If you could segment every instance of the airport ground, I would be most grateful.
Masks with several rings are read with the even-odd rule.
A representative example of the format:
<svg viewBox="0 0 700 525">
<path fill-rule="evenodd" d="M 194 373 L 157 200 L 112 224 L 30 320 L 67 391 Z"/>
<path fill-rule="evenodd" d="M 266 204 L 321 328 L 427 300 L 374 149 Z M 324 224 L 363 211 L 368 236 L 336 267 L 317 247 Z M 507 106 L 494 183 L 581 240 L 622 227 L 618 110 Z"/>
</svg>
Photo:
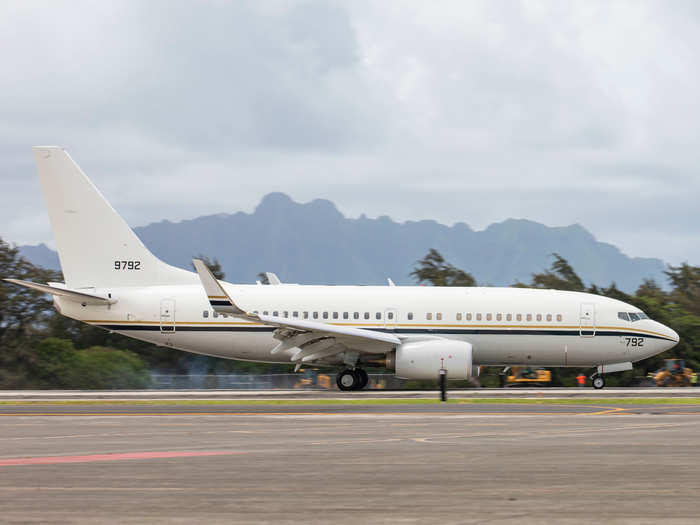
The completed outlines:
<svg viewBox="0 0 700 525">
<path fill-rule="evenodd" d="M 697 523 L 700 519 L 700 450 L 700 397 L 691 397 L 685 396 L 626 395 L 610 389 L 604 394 L 564 392 L 544 398 L 535 391 L 512 392 L 506 397 L 487 397 L 451 391 L 449 404 L 436 402 L 434 393 L 361 394 L 235 393 L 188 392 L 166 397 L 149 393 L 0 393 L 0 523 L 326 523 L 487 523 L 491 524 L 578 523 Z"/>
</svg>

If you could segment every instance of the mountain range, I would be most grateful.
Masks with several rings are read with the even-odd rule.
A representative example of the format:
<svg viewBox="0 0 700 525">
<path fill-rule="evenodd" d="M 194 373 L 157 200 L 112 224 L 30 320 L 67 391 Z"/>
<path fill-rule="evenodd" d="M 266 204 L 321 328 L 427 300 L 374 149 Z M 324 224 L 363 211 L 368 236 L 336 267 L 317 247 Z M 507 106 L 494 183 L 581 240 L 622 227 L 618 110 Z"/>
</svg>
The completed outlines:
<svg viewBox="0 0 700 525">
<path fill-rule="evenodd" d="M 665 286 L 664 264 L 660 259 L 629 257 L 613 245 L 597 241 L 591 233 L 578 224 L 562 227 L 550 227 L 525 219 L 508 219 L 476 232 L 463 222 L 448 226 L 431 220 L 396 222 L 387 216 L 348 218 L 341 214 L 331 201 L 320 199 L 301 204 L 282 193 L 269 193 L 252 213 L 223 213 L 175 222 L 165 220 L 133 229 L 145 245 L 164 261 L 179 267 L 191 269 L 191 257 L 201 254 L 219 260 L 228 282 L 253 283 L 260 271 L 273 271 L 285 282 L 309 284 L 385 284 L 388 276 L 397 284 L 414 284 L 409 275 L 417 261 L 432 248 L 437 249 L 449 263 L 471 273 L 480 284 L 497 286 L 530 281 L 532 275 L 549 267 L 553 260 L 551 253 L 558 253 L 567 259 L 585 282 L 606 286 L 614 281 L 621 290 L 632 292 L 648 277 Z M 37 246 L 19 246 L 21 254 L 34 263 L 49 268 L 59 269 L 57 253 L 42 244 Z"/>
</svg>

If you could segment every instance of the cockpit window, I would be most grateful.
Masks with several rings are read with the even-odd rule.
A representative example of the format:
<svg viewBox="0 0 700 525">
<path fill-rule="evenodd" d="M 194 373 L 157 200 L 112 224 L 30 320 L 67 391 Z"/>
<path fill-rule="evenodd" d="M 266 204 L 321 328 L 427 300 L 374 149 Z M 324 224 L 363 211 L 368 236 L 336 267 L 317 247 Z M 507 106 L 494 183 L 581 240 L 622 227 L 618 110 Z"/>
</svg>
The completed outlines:
<svg viewBox="0 0 700 525">
<path fill-rule="evenodd" d="M 645 313 L 641 312 L 618 312 L 618 318 L 622 320 L 635 322 L 640 320 L 649 319 L 649 318 Z"/>
</svg>

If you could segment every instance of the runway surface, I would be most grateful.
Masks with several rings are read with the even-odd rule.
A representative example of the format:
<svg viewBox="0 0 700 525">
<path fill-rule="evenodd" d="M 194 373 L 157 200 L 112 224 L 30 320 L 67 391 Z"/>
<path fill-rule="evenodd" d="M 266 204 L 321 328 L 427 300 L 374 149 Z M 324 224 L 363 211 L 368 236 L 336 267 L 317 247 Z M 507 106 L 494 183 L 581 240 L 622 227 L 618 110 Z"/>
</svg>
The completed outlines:
<svg viewBox="0 0 700 525">
<path fill-rule="evenodd" d="M 386 390 L 378 389 L 344 393 L 337 390 L 303 389 L 248 390 L 242 389 L 231 390 L 219 389 L 184 390 L 153 389 L 147 390 L 66 391 L 56 390 L 0 390 L 0 401 L 21 399 L 32 400 L 87 399 L 240 399 L 245 398 L 268 399 L 336 399 L 340 398 L 353 399 L 379 398 L 416 399 L 435 399 L 438 392 L 427 390 Z M 568 388 L 489 388 L 449 390 L 449 398 L 498 398 L 521 397 L 556 398 L 593 398 L 598 399 L 628 397 L 652 398 L 657 397 L 700 397 L 700 388 L 607 388 L 600 390 L 574 387 Z"/>
<path fill-rule="evenodd" d="M 512 524 L 601 522 L 606 523 L 697 523 L 700 515 L 699 435 L 700 403 L 661 404 L 632 401 L 623 404 L 570 402 L 526 404 L 495 402 L 433 404 L 390 401 L 386 404 L 347 404 L 283 402 L 267 405 L 244 401 L 195 404 L 191 399 L 165 403 L 108 402 L 68 404 L 20 402 L 0 404 L 0 523 L 330 523 L 479 523 Z"/>
</svg>

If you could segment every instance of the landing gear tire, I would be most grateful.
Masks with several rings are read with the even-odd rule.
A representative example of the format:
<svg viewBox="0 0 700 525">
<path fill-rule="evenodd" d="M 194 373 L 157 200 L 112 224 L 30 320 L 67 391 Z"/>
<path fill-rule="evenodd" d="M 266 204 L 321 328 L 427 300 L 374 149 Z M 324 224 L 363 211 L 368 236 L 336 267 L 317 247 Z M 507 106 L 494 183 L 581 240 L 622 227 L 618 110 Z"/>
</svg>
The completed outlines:
<svg viewBox="0 0 700 525">
<path fill-rule="evenodd" d="M 594 388 L 596 389 L 600 389 L 604 388 L 605 384 L 605 379 L 601 376 L 596 376 L 595 378 L 594 376 L 592 383 Z"/>
<path fill-rule="evenodd" d="M 347 369 L 339 373 L 336 378 L 336 383 L 339 389 L 345 391 L 357 390 L 360 383 L 360 378 L 353 370 Z"/>
<path fill-rule="evenodd" d="M 359 382 L 357 389 L 358 390 L 364 389 L 368 384 L 369 380 L 367 372 L 362 369 L 358 368 L 354 371 L 358 378 Z"/>
</svg>

